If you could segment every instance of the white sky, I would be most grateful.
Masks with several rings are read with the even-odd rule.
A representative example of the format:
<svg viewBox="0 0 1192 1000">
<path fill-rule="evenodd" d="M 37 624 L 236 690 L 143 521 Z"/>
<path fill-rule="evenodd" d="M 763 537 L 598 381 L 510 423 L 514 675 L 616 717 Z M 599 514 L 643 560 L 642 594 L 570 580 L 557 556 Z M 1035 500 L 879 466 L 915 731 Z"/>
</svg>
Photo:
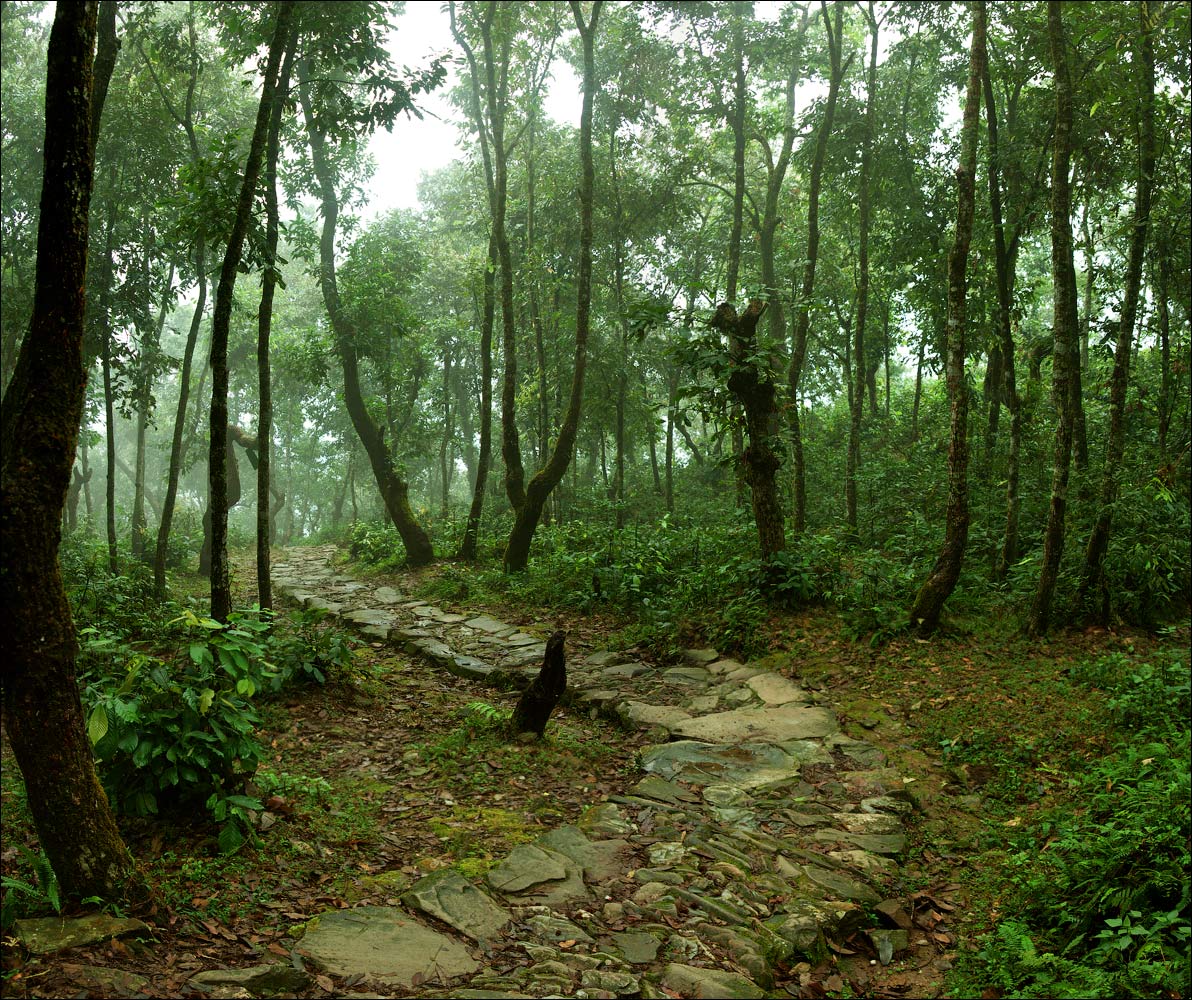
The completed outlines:
<svg viewBox="0 0 1192 1000">
<path fill-rule="evenodd" d="M 395 208 L 415 208 L 419 206 L 417 188 L 423 174 L 443 167 L 459 155 L 456 143 L 461 134 L 447 96 L 458 79 L 457 67 L 451 66 L 445 84 L 420 100 L 423 119 L 409 117 L 399 120 L 392 132 L 378 131 L 372 138 L 369 148 L 377 163 L 377 169 L 367 189 L 367 215 L 381 214 Z M 396 65 L 413 69 L 427 66 L 433 56 L 448 52 L 454 56 L 460 53 L 451 35 L 449 15 L 436 2 L 411 2 L 399 17 L 389 47 Z M 580 81 L 563 58 L 557 56 L 553 66 L 554 80 L 551 84 L 544 105 L 547 115 L 560 122 L 570 122 L 578 127 L 581 103 Z"/>
</svg>

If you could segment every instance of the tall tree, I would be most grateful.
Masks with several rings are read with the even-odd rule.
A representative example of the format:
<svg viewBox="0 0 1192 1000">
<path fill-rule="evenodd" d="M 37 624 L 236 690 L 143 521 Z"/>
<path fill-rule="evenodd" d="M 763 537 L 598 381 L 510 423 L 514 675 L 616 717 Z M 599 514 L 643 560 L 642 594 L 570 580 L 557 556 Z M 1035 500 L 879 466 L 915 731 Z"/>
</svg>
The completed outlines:
<svg viewBox="0 0 1192 1000">
<path fill-rule="evenodd" d="M 396 467 L 382 430 L 370 414 L 361 389 L 356 329 L 342 308 L 336 277 L 335 245 L 340 207 L 336 186 L 336 168 L 329 148 L 328 133 L 334 110 L 316 105 L 311 64 L 305 56 L 297 62 L 300 99 L 323 218 L 320 240 L 320 284 L 324 303 L 340 357 L 344 379 L 344 399 L 350 418 L 368 457 L 376 483 L 387 513 L 402 539 L 410 565 L 425 565 L 434 559 L 431 539 L 415 517 L 409 501 L 409 485 Z M 402 91 L 407 108 L 409 95 Z"/>
<path fill-rule="evenodd" d="M 835 18 L 830 17 L 826 0 L 821 0 L 821 12 L 827 36 L 830 62 L 829 82 L 822 119 L 816 134 L 816 142 L 808 187 L 806 250 L 801 283 L 795 303 L 791 353 L 788 375 L 789 395 L 789 417 L 794 463 L 794 532 L 801 535 L 806 526 L 806 478 L 800 413 L 799 391 L 806 355 L 820 238 L 819 205 L 823 173 L 841 82 L 851 63 L 852 57 L 845 61 L 842 56 L 843 38 L 843 3 L 835 3 Z"/>
<path fill-rule="evenodd" d="M 1155 60 L 1151 35 L 1154 27 L 1149 0 L 1136 0 L 1139 22 L 1135 54 L 1138 118 L 1138 170 L 1135 185 L 1134 215 L 1110 388 L 1110 423 L 1097 517 L 1088 541 L 1077 603 L 1077 608 L 1106 624 L 1109 614 L 1109 592 L 1104 580 L 1104 558 L 1109 544 L 1113 508 L 1119 489 L 1125 438 L 1126 399 L 1134 328 L 1137 313 L 1150 217 L 1156 159 L 1155 144 Z M 1100 600 L 1094 603 L 1094 590 L 1100 590 Z"/>
<path fill-rule="evenodd" d="M 274 25 L 266 63 L 262 93 L 233 222 L 217 288 L 213 318 L 211 347 L 212 393 L 209 427 L 209 512 L 211 524 L 211 616 L 218 621 L 226 621 L 232 607 L 227 547 L 228 485 L 227 481 L 228 377 L 228 357 L 227 348 L 234 286 L 247 233 L 263 155 L 281 60 L 288 40 L 294 4 L 277 0 L 273 5 Z"/>
<path fill-rule="evenodd" d="M 504 566 L 507 571 L 519 572 L 525 569 L 533 536 L 547 499 L 561 480 L 572 458 L 577 433 L 582 402 L 591 309 L 594 172 L 592 148 L 592 116 L 595 91 L 594 42 L 603 0 L 594 0 L 586 23 L 579 0 L 568 0 L 580 36 L 583 55 L 583 98 L 580 123 L 579 246 L 577 268 L 575 353 L 570 397 L 557 438 L 546 462 L 522 491 L 519 482 L 511 485 L 508 492 L 511 500 L 520 493 L 522 502 L 515 505 L 515 520 L 504 552 Z M 513 475 L 507 467 L 507 476 Z"/>
<path fill-rule="evenodd" d="M 93 55 L 97 30 L 97 3 L 85 2 L 58 5 L 48 46 L 43 177 L 33 315 L 17 360 L 17 376 L 3 399 L 3 462 L 0 477 L 0 541 L 6 554 L 6 571 L 0 575 L 0 624 L 6 638 L 7 657 L 3 695 L 4 726 L 24 780 L 39 840 L 67 897 L 136 902 L 146 890 L 119 832 L 97 775 L 84 724 L 75 670 L 77 640 L 57 558 L 63 509 L 82 416 L 86 377 L 83 354 L 88 216 L 93 167 Z"/>
<path fill-rule="evenodd" d="M 1051 182 L 1051 249 L 1053 284 L 1053 398 L 1057 413 L 1054 436 L 1052 485 L 1039 581 L 1026 626 L 1033 636 L 1046 632 L 1050 622 L 1051 608 L 1065 542 L 1065 521 L 1075 419 L 1072 385 L 1074 362 L 1079 358 L 1076 345 L 1078 332 L 1076 283 L 1072 242 L 1070 180 L 1073 116 L 1073 100 L 1062 2 L 1048 0 L 1047 12 L 1048 36 L 1054 76 L 1055 114 Z"/>
<path fill-rule="evenodd" d="M 279 210 L 277 192 L 277 165 L 279 154 L 282 117 L 287 101 L 292 62 L 297 36 L 292 27 L 284 43 L 285 51 L 271 105 L 265 156 L 265 175 L 264 184 L 267 215 L 261 297 L 258 314 L 258 332 L 257 355 L 259 407 L 257 436 L 258 448 L 257 466 L 256 555 L 258 603 L 262 609 L 272 609 L 270 550 L 272 535 L 270 519 L 271 460 L 273 423 L 270 341 L 274 293 L 278 277 L 277 249 L 279 236 Z"/>
<path fill-rule="evenodd" d="M 910 624 L 926 635 L 937 629 L 943 605 L 954 589 L 962 567 L 970 521 L 967 478 L 968 456 L 967 426 L 968 416 L 968 391 L 965 379 L 967 270 L 975 209 L 975 182 L 978 130 L 986 52 L 986 12 L 984 0 L 973 0 L 973 32 L 961 138 L 961 154 L 957 172 L 958 205 L 955 235 L 948 261 L 948 291 L 946 379 L 950 409 L 950 441 L 948 455 L 948 495 L 945 518 L 945 537 L 941 553 L 918 593 L 910 613 Z"/>
<path fill-rule="evenodd" d="M 871 208 L 870 180 L 877 84 L 877 62 L 879 39 L 879 22 L 875 14 L 873 0 L 869 0 L 866 17 L 870 32 L 870 55 L 868 69 L 866 107 L 862 137 L 859 189 L 859 227 L 858 280 L 855 310 L 855 334 L 853 351 L 855 384 L 851 397 L 849 441 L 846 464 L 846 522 L 853 536 L 857 535 L 857 474 L 861 463 L 860 444 L 866 374 L 865 327 L 867 317 L 870 276 L 869 255 Z"/>
</svg>

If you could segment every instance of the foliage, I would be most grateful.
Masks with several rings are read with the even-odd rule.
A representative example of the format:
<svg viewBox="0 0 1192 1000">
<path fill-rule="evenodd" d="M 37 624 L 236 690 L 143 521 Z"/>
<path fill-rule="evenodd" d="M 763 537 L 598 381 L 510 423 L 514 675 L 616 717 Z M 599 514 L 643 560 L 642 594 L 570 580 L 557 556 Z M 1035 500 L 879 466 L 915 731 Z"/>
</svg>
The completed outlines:
<svg viewBox="0 0 1192 1000">
<path fill-rule="evenodd" d="M 1010 898 L 1002 903 L 1017 916 L 1000 924 L 960 974 L 969 987 L 993 985 L 1007 997 L 1188 995 L 1192 973 L 1192 897 L 1186 875 L 1192 860 L 1192 789 L 1187 763 L 1190 753 L 1188 664 L 1184 662 L 1157 667 L 1115 654 L 1075 667 L 1073 679 L 1103 689 L 1117 727 L 1115 748 L 1072 783 L 1071 800 L 1041 816 L 1022 836 L 1016 852 L 1007 859 Z"/>
<path fill-rule="evenodd" d="M 260 720 L 252 700 L 259 694 L 277 693 L 290 681 L 323 683 L 329 675 L 343 675 L 353 663 L 348 643 L 338 631 L 318 627 L 319 613 L 303 612 L 292 614 L 289 628 L 278 628 L 272 616 L 255 610 L 233 614 L 226 625 L 185 610 L 171 625 L 181 626 L 183 650 L 165 658 L 152 655 L 112 634 L 96 628 L 83 629 L 83 698 L 88 714 L 88 727 L 109 799 L 123 812 L 141 816 L 158 813 L 163 806 L 203 806 L 221 826 L 220 845 L 225 852 L 237 849 L 251 833 L 252 811 L 262 808 L 257 798 L 243 793 L 245 781 L 253 775 L 264 751 L 254 733 Z"/>
<path fill-rule="evenodd" d="M 57 878 L 45 853 L 36 854 L 23 845 L 17 845 L 25 869 L 33 873 L 28 880 L 6 875 L 0 878 L 0 888 L 3 892 L 3 899 L 0 903 L 0 930 L 7 931 L 20 916 L 50 909 L 56 914 L 61 912 L 61 894 Z"/>
</svg>

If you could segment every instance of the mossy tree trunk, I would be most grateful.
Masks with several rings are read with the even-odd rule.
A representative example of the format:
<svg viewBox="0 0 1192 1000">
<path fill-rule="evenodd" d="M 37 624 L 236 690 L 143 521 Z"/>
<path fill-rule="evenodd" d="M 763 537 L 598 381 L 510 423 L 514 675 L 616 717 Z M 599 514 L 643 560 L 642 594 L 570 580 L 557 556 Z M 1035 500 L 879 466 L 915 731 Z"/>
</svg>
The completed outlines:
<svg viewBox="0 0 1192 1000">
<path fill-rule="evenodd" d="M 83 359 L 86 259 L 93 156 L 91 137 L 93 52 L 97 29 L 97 4 L 89 2 L 58 5 L 48 47 L 44 157 L 34 309 L 17 363 L 19 372 L 3 401 L 3 464 L 0 479 L 0 536 L 7 564 L 0 578 L 0 626 L 5 632 L 7 653 L 3 697 L 4 725 L 25 784 L 37 835 L 67 897 L 94 896 L 125 903 L 141 901 L 146 889 L 124 844 L 95 771 L 75 676 L 77 641 L 57 558 L 63 510 L 82 416 L 86 377 Z"/>
</svg>

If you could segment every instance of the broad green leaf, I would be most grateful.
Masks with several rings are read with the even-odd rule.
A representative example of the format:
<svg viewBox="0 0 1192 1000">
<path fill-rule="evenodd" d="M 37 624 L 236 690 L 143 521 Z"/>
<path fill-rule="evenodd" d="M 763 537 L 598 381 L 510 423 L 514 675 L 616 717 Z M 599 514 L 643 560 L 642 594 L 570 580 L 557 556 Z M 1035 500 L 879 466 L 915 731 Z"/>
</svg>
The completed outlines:
<svg viewBox="0 0 1192 1000">
<path fill-rule="evenodd" d="M 97 744 L 109 732 L 109 721 L 105 707 L 101 704 L 97 704 L 90 715 L 88 722 L 88 735 L 93 746 Z"/>
<path fill-rule="evenodd" d="M 205 715 L 210 708 L 215 696 L 214 690 L 210 688 L 205 688 L 202 692 L 199 701 L 199 709 L 201 713 Z"/>
</svg>

